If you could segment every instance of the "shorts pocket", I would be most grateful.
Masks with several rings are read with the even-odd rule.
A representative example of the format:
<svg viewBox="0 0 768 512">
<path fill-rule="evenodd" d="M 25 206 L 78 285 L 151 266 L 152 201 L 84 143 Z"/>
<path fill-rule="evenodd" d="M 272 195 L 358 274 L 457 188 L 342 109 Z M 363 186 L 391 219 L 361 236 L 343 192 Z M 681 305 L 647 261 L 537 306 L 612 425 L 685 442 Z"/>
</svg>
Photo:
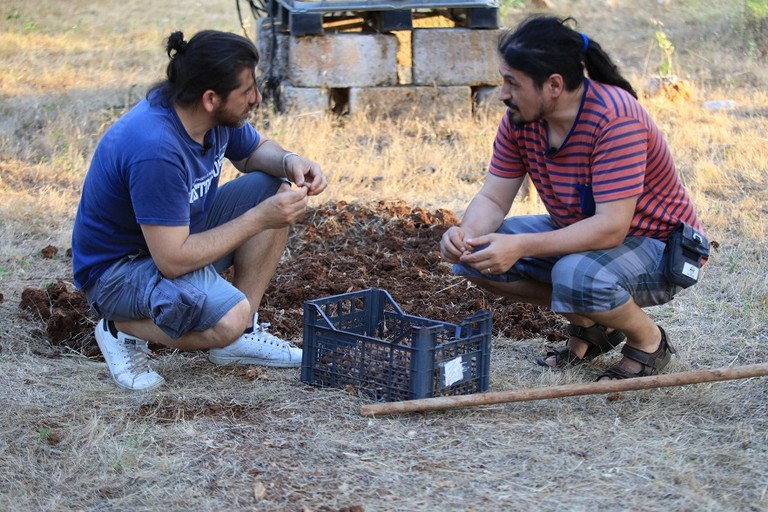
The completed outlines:
<svg viewBox="0 0 768 512">
<path fill-rule="evenodd" d="M 206 298 L 204 293 L 182 280 L 170 280 L 161 278 L 149 295 L 149 313 L 154 323 L 164 332 L 173 339 L 177 339 L 182 335 L 191 330 L 199 323 Z"/>
</svg>

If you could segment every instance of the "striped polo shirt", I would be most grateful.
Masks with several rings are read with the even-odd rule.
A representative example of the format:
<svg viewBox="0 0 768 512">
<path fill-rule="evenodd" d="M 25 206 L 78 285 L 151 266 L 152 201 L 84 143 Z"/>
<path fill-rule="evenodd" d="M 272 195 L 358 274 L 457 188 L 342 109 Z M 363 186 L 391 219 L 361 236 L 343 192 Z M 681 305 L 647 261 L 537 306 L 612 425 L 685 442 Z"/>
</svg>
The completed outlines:
<svg viewBox="0 0 768 512">
<path fill-rule="evenodd" d="M 673 227 L 681 221 L 701 229 L 693 206 L 677 172 L 669 149 L 658 128 L 640 103 L 624 89 L 585 79 L 585 91 L 575 123 L 558 151 L 552 155 L 547 155 L 548 144 L 547 125 L 543 120 L 519 126 L 510 123 L 509 116 L 505 115 L 498 128 L 489 169 L 490 174 L 504 178 L 519 178 L 528 173 L 555 225 L 564 227 L 594 214 L 594 204 L 636 197 L 639 201 L 627 236 L 642 236 L 666 240 Z"/>
</svg>

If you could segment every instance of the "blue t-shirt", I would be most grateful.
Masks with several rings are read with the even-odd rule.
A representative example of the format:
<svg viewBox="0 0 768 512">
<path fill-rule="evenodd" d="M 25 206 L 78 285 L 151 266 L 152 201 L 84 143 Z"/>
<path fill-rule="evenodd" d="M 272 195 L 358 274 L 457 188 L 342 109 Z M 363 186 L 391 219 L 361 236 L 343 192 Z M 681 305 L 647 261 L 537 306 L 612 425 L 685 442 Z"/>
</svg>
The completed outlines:
<svg viewBox="0 0 768 512">
<path fill-rule="evenodd" d="M 73 229 L 72 248 L 74 278 L 77 288 L 86 289 L 112 264 L 123 257 L 149 250 L 139 225 L 189 226 L 191 234 L 203 231 L 215 197 L 224 157 L 234 161 L 245 159 L 258 145 L 260 136 L 248 122 L 241 128 L 218 126 L 207 132 L 205 147 L 191 139 L 174 110 L 158 91 L 154 91 L 115 123 L 99 142 L 86 177 Z"/>
</svg>

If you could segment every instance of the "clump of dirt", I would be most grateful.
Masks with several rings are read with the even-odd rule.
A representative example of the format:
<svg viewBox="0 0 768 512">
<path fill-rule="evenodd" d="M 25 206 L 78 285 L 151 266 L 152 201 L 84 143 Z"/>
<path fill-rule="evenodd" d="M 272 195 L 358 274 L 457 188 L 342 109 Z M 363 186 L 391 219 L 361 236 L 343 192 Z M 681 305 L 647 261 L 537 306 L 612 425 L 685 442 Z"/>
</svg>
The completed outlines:
<svg viewBox="0 0 768 512">
<path fill-rule="evenodd" d="M 686 102 L 692 100 L 696 93 L 692 83 L 674 76 L 654 76 L 648 79 L 644 93 L 648 97 L 661 97 L 673 102 Z"/>
<path fill-rule="evenodd" d="M 47 246 L 41 250 L 41 254 L 43 258 L 48 259 L 52 259 L 57 254 L 58 250 L 58 248 L 54 246 L 50 245 Z"/>
<path fill-rule="evenodd" d="M 481 309 L 489 309 L 493 314 L 493 334 L 515 339 L 523 339 L 538 336 L 554 341 L 564 339 L 562 318 L 547 309 L 525 304 L 516 304 L 490 294 L 453 275 L 450 266 L 440 259 L 439 240 L 446 229 L 460 221 L 452 212 L 440 209 L 432 211 L 398 202 L 382 202 L 370 204 L 351 204 L 342 202 L 310 208 L 303 222 L 295 226 L 289 239 L 285 255 L 266 293 L 260 312 L 260 321 L 269 322 L 274 333 L 287 339 L 301 340 L 303 324 L 303 305 L 305 301 L 371 288 L 385 289 L 406 314 L 444 322 L 457 323 Z M 99 354 L 92 330 L 96 319 L 91 316 L 83 294 L 76 290 L 68 291 L 65 283 L 60 281 L 42 289 L 25 289 L 22 295 L 21 308 L 42 318 L 46 323 L 46 332 L 52 344 L 68 346 L 89 356 Z"/>
<path fill-rule="evenodd" d="M 68 290 L 67 284 L 60 280 L 43 289 L 27 288 L 23 290 L 20 303 L 20 307 L 28 319 L 42 319 L 46 325 L 46 335 L 53 345 L 65 347 L 78 351 L 89 357 L 99 355 L 100 352 L 93 336 L 92 328 L 96 319 L 89 318 L 90 314 L 88 303 L 83 293 L 76 290 Z"/>
</svg>

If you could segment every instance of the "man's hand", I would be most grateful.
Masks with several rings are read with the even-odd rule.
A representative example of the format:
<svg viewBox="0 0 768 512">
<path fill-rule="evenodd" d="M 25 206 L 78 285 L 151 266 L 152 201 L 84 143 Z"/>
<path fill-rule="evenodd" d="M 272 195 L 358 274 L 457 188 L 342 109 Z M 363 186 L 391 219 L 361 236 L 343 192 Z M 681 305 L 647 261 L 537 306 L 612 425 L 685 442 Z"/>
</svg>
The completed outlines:
<svg viewBox="0 0 768 512">
<path fill-rule="evenodd" d="M 151 256 L 159 269 L 166 278 L 174 278 L 207 265 L 232 252 L 256 234 L 265 230 L 284 228 L 301 220 L 305 214 L 308 201 L 306 186 L 291 190 L 287 184 L 282 186 L 280 191 L 239 216 L 223 224 L 209 230 L 194 234 L 190 234 L 188 226 L 141 225 Z"/>
<path fill-rule="evenodd" d="M 538 233 L 505 234 L 493 233 L 472 237 L 464 236 L 463 243 L 468 249 L 459 260 L 485 274 L 499 274 L 507 271 L 520 259 L 526 257 L 538 258 L 611 248 L 621 244 L 626 237 L 632 219 L 637 197 L 605 203 L 598 203 L 596 214 L 591 217 L 576 222 L 564 228 Z"/>
<path fill-rule="evenodd" d="M 286 177 L 298 186 L 306 188 L 309 196 L 319 195 L 327 186 L 328 182 L 319 164 L 295 154 L 289 154 L 285 159 L 285 169 Z"/>
<path fill-rule="evenodd" d="M 259 219 L 259 225 L 265 229 L 279 229 L 293 224 L 303 219 L 308 203 L 309 188 L 302 186 L 301 187 L 280 192 L 258 204 L 254 208 L 258 215 Z"/>
<path fill-rule="evenodd" d="M 461 255 L 469 250 L 467 245 L 464 243 L 465 234 L 464 230 L 458 226 L 451 226 L 443 235 L 440 242 L 440 249 L 441 257 L 446 261 L 450 263 L 459 263 Z"/>
<path fill-rule="evenodd" d="M 319 195 L 327 187 L 328 181 L 319 164 L 294 153 L 285 150 L 277 143 L 263 137 L 258 146 L 248 157 L 241 160 L 232 162 L 235 167 L 242 172 L 262 171 L 279 178 L 285 178 L 299 186 L 306 188 L 309 196 Z"/>
<path fill-rule="evenodd" d="M 483 273 L 490 274 L 500 274 L 506 272 L 521 258 L 525 256 L 524 236 L 493 233 L 463 240 L 468 248 L 460 257 L 460 261 Z"/>
<path fill-rule="evenodd" d="M 505 272 L 522 256 L 522 246 L 514 235 L 503 235 L 495 233 L 469 238 L 461 227 L 453 226 L 444 233 L 440 243 L 440 249 L 441 255 L 445 261 L 452 263 L 460 262 L 468 265 L 483 273 L 490 274 L 497 274 Z"/>
</svg>

